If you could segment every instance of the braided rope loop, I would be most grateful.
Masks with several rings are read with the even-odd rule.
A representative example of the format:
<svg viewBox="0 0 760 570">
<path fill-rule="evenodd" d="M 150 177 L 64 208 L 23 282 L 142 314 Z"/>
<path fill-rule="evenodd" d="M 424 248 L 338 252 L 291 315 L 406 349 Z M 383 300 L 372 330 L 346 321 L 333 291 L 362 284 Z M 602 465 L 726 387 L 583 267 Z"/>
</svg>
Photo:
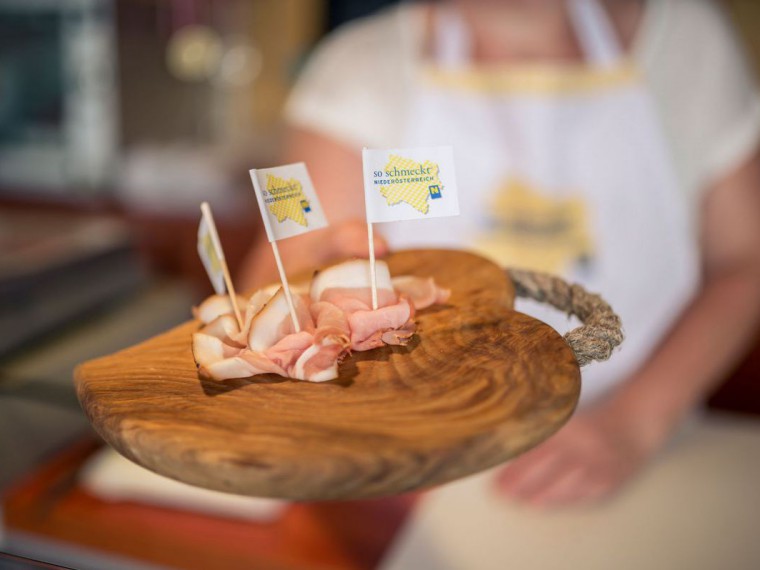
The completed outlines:
<svg viewBox="0 0 760 570">
<path fill-rule="evenodd" d="M 558 277 L 549 274 L 525 270 L 509 269 L 508 273 L 514 284 L 517 296 L 528 298 L 548 304 L 565 313 L 577 316 L 583 325 L 564 334 L 564 339 L 572 349 L 580 367 L 584 366 L 593 361 L 604 361 L 610 358 L 614 349 L 621 344 L 624 338 L 621 320 L 606 301 L 598 295 L 587 292 L 584 288 L 576 284 L 570 284 Z"/>
</svg>

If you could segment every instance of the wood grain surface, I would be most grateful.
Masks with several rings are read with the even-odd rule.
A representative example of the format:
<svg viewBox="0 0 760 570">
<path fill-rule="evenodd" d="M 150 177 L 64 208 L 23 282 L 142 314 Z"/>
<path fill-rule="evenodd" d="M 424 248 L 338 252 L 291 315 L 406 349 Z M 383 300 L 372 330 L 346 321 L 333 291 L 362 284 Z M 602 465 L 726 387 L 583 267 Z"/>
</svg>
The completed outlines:
<svg viewBox="0 0 760 570">
<path fill-rule="evenodd" d="M 575 409 L 580 389 L 580 372 L 571 349 L 553 328 L 513 310 L 514 291 L 503 271 L 485 259 L 465 252 L 423 250 L 399 252 L 388 258 L 392 274 L 430 275 L 453 292 L 449 303 L 418 312 L 418 335 L 408 346 L 384 348 L 352 355 L 341 364 L 339 379 L 321 384 L 294 381 L 270 375 L 220 383 L 199 378 L 190 349 L 190 339 L 200 323 L 192 321 L 132 348 L 81 365 L 74 374 L 80 404 L 100 435 L 125 456 L 160 474 L 195 485 L 238 494 L 306 500 L 350 499 L 392 495 L 442 483 L 497 465 L 538 444 L 561 427 Z"/>
</svg>

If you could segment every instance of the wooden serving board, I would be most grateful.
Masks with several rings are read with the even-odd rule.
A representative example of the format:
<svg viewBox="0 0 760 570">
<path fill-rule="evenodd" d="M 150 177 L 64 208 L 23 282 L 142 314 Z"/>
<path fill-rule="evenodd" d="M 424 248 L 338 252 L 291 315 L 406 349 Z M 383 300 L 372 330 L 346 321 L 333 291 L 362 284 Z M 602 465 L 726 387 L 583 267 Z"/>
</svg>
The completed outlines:
<svg viewBox="0 0 760 570">
<path fill-rule="evenodd" d="M 394 275 L 434 276 L 438 283 L 453 290 L 449 304 L 424 310 L 417 313 L 418 335 L 407 347 L 388 347 L 351 355 L 341 364 L 339 379 L 318 385 L 269 375 L 221 383 L 199 378 L 190 348 L 192 334 L 200 325 L 194 320 L 134 347 L 81 365 L 75 372 L 75 383 L 81 406 L 100 435 L 126 457 L 158 473 L 194 485 L 238 494 L 306 500 L 353 499 L 397 494 L 439 484 L 495 466 L 540 443 L 562 426 L 575 409 L 580 389 L 580 372 L 572 351 L 557 332 L 541 322 L 513 310 L 514 290 L 504 271 L 487 260 L 466 252 L 424 250 L 395 253 L 387 260 Z"/>
</svg>

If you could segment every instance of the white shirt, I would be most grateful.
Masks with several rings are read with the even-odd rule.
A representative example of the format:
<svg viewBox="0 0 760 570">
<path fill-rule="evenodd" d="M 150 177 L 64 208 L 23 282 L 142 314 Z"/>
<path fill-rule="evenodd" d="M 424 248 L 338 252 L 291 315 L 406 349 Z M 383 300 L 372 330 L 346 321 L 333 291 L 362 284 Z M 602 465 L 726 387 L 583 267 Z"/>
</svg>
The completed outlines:
<svg viewBox="0 0 760 570">
<path fill-rule="evenodd" d="M 710 183 L 733 170 L 756 149 L 760 138 L 760 102 L 753 77 L 733 29 L 720 9 L 711 0 L 648 0 L 631 54 L 642 70 L 653 95 L 670 144 L 676 171 L 692 205 L 698 206 L 703 191 Z M 286 118 L 290 124 L 315 131 L 357 147 L 394 147 L 399 145 L 408 111 L 412 81 L 408 81 L 412 66 L 407 64 L 417 56 L 421 32 L 420 20 L 414 5 L 402 4 L 372 16 L 349 23 L 325 39 L 312 56 L 295 87 L 286 108 Z"/>
</svg>

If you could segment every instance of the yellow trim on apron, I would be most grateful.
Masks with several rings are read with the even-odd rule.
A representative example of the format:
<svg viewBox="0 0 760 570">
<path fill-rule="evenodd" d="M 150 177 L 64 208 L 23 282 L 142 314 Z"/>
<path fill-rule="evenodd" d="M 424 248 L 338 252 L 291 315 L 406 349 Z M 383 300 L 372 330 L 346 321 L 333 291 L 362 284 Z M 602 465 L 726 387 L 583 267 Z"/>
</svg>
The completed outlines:
<svg viewBox="0 0 760 570">
<path fill-rule="evenodd" d="M 447 69 L 431 64 L 424 65 L 422 69 L 422 79 L 431 86 L 447 89 L 490 94 L 561 95 L 578 94 L 632 85 L 641 80 L 640 73 L 634 64 L 627 61 L 613 67 L 602 69 L 585 66 L 533 66 L 522 68 L 511 65 L 507 67 L 497 66 L 483 66 L 458 70 Z"/>
</svg>

